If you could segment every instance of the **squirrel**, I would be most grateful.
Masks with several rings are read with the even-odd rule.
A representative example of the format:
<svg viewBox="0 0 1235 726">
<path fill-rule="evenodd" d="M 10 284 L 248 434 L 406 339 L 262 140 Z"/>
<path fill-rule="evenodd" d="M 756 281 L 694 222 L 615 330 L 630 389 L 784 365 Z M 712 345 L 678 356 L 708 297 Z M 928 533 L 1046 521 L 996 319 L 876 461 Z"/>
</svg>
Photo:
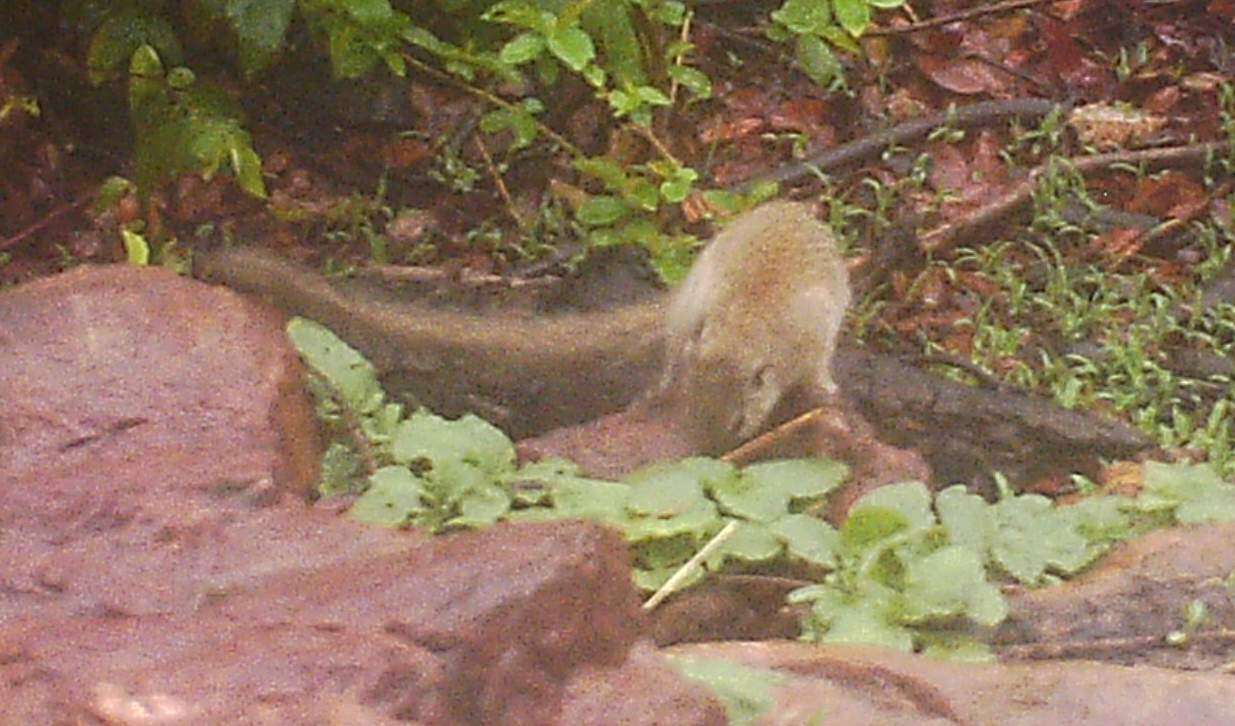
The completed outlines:
<svg viewBox="0 0 1235 726">
<path fill-rule="evenodd" d="M 678 401 L 678 416 L 690 439 L 702 452 L 720 453 L 758 434 L 771 422 L 774 411 L 785 396 L 799 390 L 816 402 L 824 402 L 837 393 L 831 367 L 840 328 L 851 298 L 847 271 L 832 231 L 813 217 L 807 204 L 778 200 L 759 206 L 730 223 L 704 250 L 668 305 L 665 323 L 667 356 L 659 391 Z"/>
<path fill-rule="evenodd" d="M 479 316 L 411 303 L 396 304 L 346 292 L 304 267 L 252 248 L 225 248 L 199 254 L 194 261 L 194 276 L 264 298 L 288 313 L 316 319 L 363 352 L 384 376 L 403 374 L 421 402 L 448 416 L 474 408 L 517 413 L 497 422 L 517 436 L 575 423 L 632 403 L 670 412 L 700 453 L 717 453 L 760 432 L 769 422 L 777 403 L 793 389 L 807 388 L 822 395 L 835 392 L 831 363 L 841 322 L 850 300 L 847 272 L 831 231 L 813 217 L 807 204 L 777 200 L 742 214 L 724 229 L 701 254 L 679 289 L 668 296 L 597 312 L 578 312 L 538 318 L 523 316 Z"/>
</svg>

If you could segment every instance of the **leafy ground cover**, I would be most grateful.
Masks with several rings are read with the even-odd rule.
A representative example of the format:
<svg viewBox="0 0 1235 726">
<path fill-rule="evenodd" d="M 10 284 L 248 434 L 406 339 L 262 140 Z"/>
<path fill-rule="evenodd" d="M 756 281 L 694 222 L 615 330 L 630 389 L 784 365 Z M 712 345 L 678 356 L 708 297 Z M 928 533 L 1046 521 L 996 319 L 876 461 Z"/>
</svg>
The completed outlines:
<svg viewBox="0 0 1235 726">
<path fill-rule="evenodd" d="M 475 418 L 448 422 L 389 403 L 360 360 L 300 327 L 291 332 L 304 349 L 324 348 L 346 364 L 325 377 L 322 399 L 353 440 L 326 452 L 326 493 L 369 482 L 355 509 L 365 520 L 442 529 L 511 518 L 586 514 L 620 524 L 639 548 L 641 584 L 657 586 L 732 521 L 741 525 L 710 557 L 747 568 L 788 557 L 820 579 L 794 597 L 810 606 L 809 635 L 965 650 L 940 623 L 989 625 L 1000 618 L 997 577 L 1036 583 L 1075 573 L 1116 540 L 1166 523 L 1226 518 L 1235 459 L 1232 424 L 1235 328 L 1230 179 L 1235 113 L 1231 54 L 1235 3 L 1208 2 L 797 0 L 764 3 L 512 0 L 431 4 L 377 0 L 82 0 L 49 4 L 18 0 L 0 7 L 0 279 L 13 283 L 83 262 L 121 260 L 183 268 L 194 246 L 222 242 L 265 243 L 339 273 L 362 263 L 434 264 L 505 273 L 568 269 L 600 246 L 638 244 L 667 281 L 681 277 L 704 230 L 700 220 L 786 193 L 818 198 L 850 250 L 862 299 L 850 315 L 850 330 L 872 349 L 921 354 L 943 373 L 972 382 L 1029 388 L 1070 407 L 1100 408 L 1153 434 L 1174 460 L 1206 464 L 1146 465 L 1136 497 L 1108 494 L 1062 510 L 1039 496 L 1007 492 L 992 505 L 950 488 L 933 496 L 911 484 L 873 496 L 839 532 L 804 516 L 844 475 L 835 463 L 801 462 L 741 470 L 701 459 L 611 482 L 587 480 L 562 463 L 518 470 L 504 435 Z M 819 153 L 935 112 L 942 123 L 833 168 L 810 163 Z M 1019 99 L 1053 100 L 1053 113 L 993 112 L 972 124 L 950 109 Z"/>
<path fill-rule="evenodd" d="M 1145 463 L 1142 490 L 1137 496 L 1102 495 L 1060 507 L 1044 496 L 1007 491 L 993 504 L 957 485 L 932 494 L 922 482 L 910 482 L 878 488 L 858 501 L 839 530 L 812 514 L 847 477 L 845 465 L 822 459 L 771 461 L 739 469 L 719 459 L 694 458 L 642 468 L 616 482 L 584 477 L 570 461 L 553 460 L 517 465 L 514 444 L 496 428 L 472 415 L 451 421 L 421 409 L 406 415 L 401 405 L 387 401 L 371 365 L 328 330 L 312 322 L 294 318 L 288 332 L 313 371 L 321 419 L 364 438 L 362 462 L 355 447 L 336 440 L 325 456 L 324 496 L 359 490 L 350 515 L 364 522 L 388 526 L 415 526 L 432 531 L 489 526 L 495 522 L 587 518 L 618 527 L 632 547 L 635 583 L 645 590 L 688 587 L 709 571 L 794 571 L 816 581 L 790 593 L 790 602 L 809 604 L 802 637 L 821 642 L 875 644 L 966 659 L 990 658 L 981 636 L 1005 619 L 1008 608 L 997 584 L 1006 580 L 1037 587 L 1079 573 L 1119 541 L 1165 526 L 1235 520 L 1235 488 L 1208 465 Z"/>
</svg>

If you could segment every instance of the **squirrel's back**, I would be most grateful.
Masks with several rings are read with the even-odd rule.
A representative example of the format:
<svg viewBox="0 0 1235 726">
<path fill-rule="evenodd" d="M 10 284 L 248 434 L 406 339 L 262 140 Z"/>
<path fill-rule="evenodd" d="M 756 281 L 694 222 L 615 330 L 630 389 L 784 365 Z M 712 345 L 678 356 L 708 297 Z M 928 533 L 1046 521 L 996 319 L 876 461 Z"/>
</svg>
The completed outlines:
<svg viewBox="0 0 1235 726">
<path fill-rule="evenodd" d="M 807 204 L 782 201 L 765 204 L 737 218 L 705 249 L 669 306 L 666 329 L 669 364 L 662 388 L 679 388 L 687 398 L 687 424 L 704 448 L 715 450 L 730 446 L 759 432 L 768 422 L 776 405 L 789 390 L 804 386 L 832 392 L 831 362 L 843 317 L 850 301 L 847 271 L 832 232 L 813 217 Z"/>
</svg>

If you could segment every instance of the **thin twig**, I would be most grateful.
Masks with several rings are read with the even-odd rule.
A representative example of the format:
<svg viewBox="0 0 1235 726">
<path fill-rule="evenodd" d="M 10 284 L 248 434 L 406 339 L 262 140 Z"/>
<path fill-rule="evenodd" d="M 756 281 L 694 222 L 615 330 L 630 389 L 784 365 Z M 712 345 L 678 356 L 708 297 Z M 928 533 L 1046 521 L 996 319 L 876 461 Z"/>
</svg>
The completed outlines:
<svg viewBox="0 0 1235 726">
<path fill-rule="evenodd" d="M 79 208 L 94 198 L 94 193 L 89 193 L 68 204 L 63 205 L 14 235 L 0 241 L 0 250 L 5 250 L 18 244 L 28 237 L 37 233 L 49 225 L 53 221 L 67 213 Z"/>
<path fill-rule="evenodd" d="M 651 129 L 634 123 L 628 124 L 637 133 L 642 136 L 660 153 L 663 158 L 667 159 L 679 168 L 684 166 L 654 133 Z"/>
<path fill-rule="evenodd" d="M 479 133 L 475 133 L 473 137 L 476 145 L 483 158 L 499 194 L 503 200 L 508 212 L 520 229 L 525 231 L 530 227 L 515 205 L 507 187 Z"/>
<path fill-rule="evenodd" d="M 519 106 L 484 90 L 469 84 L 422 61 L 407 53 L 402 53 L 401 57 L 416 68 L 437 79 L 450 84 L 491 104 L 513 112 L 521 112 Z M 533 122 L 542 133 L 565 149 L 573 156 L 582 158 L 584 154 L 580 149 L 549 127 L 533 117 Z"/>
<path fill-rule="evenodd" d="M 649 611 L 655 608 L 667 597 L 678 589 L 680 585 L 698 570 L 705 559 L 709 557 L 726 541 L 731 537 L 737 526 L 737 520 L 732 520 L 688 561 L 679 568 L 642 606 L 643 610 Z"/>
<path fill-rule="evenodd" d="M 1037 167 L 1023 180 L 1015 185 L 1004 195 L 962 219 L 946 223 L 920 236 L 920 245 L 923 250 L 933 254 L 950 249 L 976 230 L 1003 219 L 1029 204 L 1039 179 L 1050 171 L 1049 162 Z M 1133 166 L 1145 165 L 1152 169 L 1183 166 L 1200 163 L 1211 156 L 1221 153 L 1227 146 L 1226 142 L 1205 142 L 1180 146 L 1116 152 L 1072 158 L 1070 163 L 1081 175 L 1088 175 L 1116 164 L 1125 164 Z"/>
<path fill-rule="evenodd" d="M 741 465 L 750 461 L 761 452 L 781 440 L 813 425 L 829 408 L 820 407 L 802 414 L 744 443 L 720 457 L 724 461 L 735 464 Z"/>
<path fill-rule="evenodd" d="M 882 27 L 872 28 L 866 31 L 866 35 L 877 36 L 887 36 L 912 33 L 991 14 L 1003 13 L 1047 3 L 1054 0 L 1005 0 L 1007 1 L 973 8 L 897 27 Z"/>
<path fill-rule="evenodd" d="M 926 135 L 939 126 L 949 124 L 957 128 L 967 128 L 1009 119 L 1035 119 L 1043 117 L 1064 106 L 1048 99 L 1032 98 L 1018 98 L 1005 100 L 981 102 L 947 109 L 901 123 L 886 129 L 822 151 L 804 160 L 784 164 L 768 172 L 730 187 L 744 192 L 762 183 L 790 183 L 813 176 L 819 172 L 826 173 L 876 157 L 889 147 L 897 146 Z"/>
<path fill-rule="evenodd" d="M 690 10 L 687 10 L 679 36 L 680 42 L 685 48 L 689 42 L 689 38 L 694 12 Z M 670 96 L 671 105 L 676 103 L 680 83 L 675 79 L 671 79 L 669 98 Z M 673 65 L 681 67 L 684 55 L 678 55 Z"/>
</svg>

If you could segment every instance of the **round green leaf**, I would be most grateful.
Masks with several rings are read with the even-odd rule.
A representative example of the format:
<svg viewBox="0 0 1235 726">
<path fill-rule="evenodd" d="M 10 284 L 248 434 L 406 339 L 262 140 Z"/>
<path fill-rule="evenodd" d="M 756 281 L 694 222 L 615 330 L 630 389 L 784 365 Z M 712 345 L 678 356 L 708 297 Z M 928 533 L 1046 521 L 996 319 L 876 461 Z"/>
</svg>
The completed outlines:
<svg viewBox="0 0 1235 726">
<path fill-rule="evenodd" d="M 841 66 L 824 41 L 814 35 L 800 35 L 796 44 L 796 57 L 803 71 L 820 86 L 827 87 L 840 76 Z"/>
<path fill-rule="evenodd" d="M 836 18 L 838 22 L 850 35 L 857 37 L 863 34 L 870 24 L 870 12 L 868 0 L 832 0 Z"/>
<path fill-rule="evenodd" d="M 545 42 L 543 37 L 537 33 L 527 32 L 516 37 L 507 43 L 500 52 L 500 58 L 503 62 L 513 65 L 519 65 L 530 61 L 540 56 L 545 47 Z"/>
<path fill-rule="evenodd" d="M 547 38 L 549 51 L 575 72 L 579 72 L 595 58 L 595 50 L 591 38 L 581 29 L 577 27 L 571 27 L 551 32 Z"/>
<path fill-rule="evenodd" d="M 829 524 L 815 517 L 802 514 L 790 514 L 775 520 L 768 528 L 771 533 L 785 542 L 791 555 L 816 565 L 829 568 L 835 567 L 840 543 L 840 533 Z"/>
<path fill-rule="evenodd" d="M 393 527 L 405 525 L 412 515 L 425 509 L 422 497 L 426 490 L 424 482 L 404 466 L 388 466 L 378 470 L 370 478 L 369 488 L 356 501 L 350 509 L 351 516 L 363 522 Z"/>
<path fill-rule="evenodd" d="M 575 213 L 580 222 L 592 226 L 601 226 L 610 225 L 620 220 L 628 215 L 630 210 L 622 200 L 612 196 L 602 195 L 590 197 L 582 204 Z"/>
</svg>

